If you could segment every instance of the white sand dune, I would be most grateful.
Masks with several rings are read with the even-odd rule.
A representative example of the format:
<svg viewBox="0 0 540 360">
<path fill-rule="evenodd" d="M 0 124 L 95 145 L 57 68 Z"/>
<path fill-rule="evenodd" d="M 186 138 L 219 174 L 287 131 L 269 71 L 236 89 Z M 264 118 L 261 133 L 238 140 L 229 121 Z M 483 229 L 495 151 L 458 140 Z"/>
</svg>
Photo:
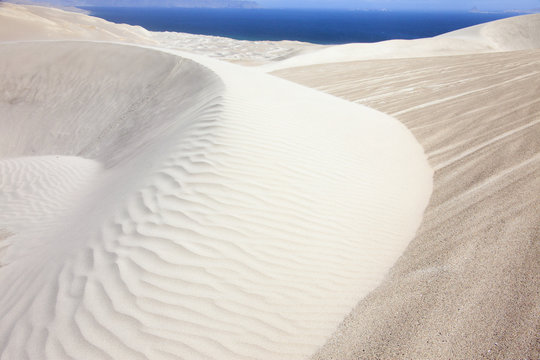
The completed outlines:
<svg viewBox="0 0 540 360">
<path fill-rule="evenodd" d="M 413 234 L 432 184 L 421 150 L 405 129 L 388 116 L 245 69 L 186 54 L 102 43 L 68 42 L 3 43 L 0 53 L 0 359 L 127 358 L 302 359 L 314 352 L 358 302 L 314 359 L 538 359 L 540 265 L 538 261 L 540 152 L 538 14 L 499 21 L 428 39 L 335 47 L 277 64 L 283 67 L 329 62 L 324 64 L 286 69 L 276 75 L 395 116 L 409 128 L 425 148 L 435 172 L 433 194 L 418 233 L 383 282 L 379 282 Z M 265 45 L 196 37 L 189 39 L 182 34 L 123 34 L 126 26 L 107 23 L 66 37 L 155 44 L 164 48 L 183 48 L 213 56 L 244 54 L 235 60 L 266 61 Z M 21 22 L 35 7 L 19 7 L 21 13 L 4 22 L 6 5 L 0 5 L 0 40 L 66 39 L 65 28 L 78 28 L 92 20 L 60 11 Z M 46 23 L 59 15 L 66 23 L 46 38 Z M 110 29 L 104 39 L 100 28 Z"/>
<path fill-rule="evenodd" d="M 415 58 L 425 57 L 458 55 L 535 49 L 540 48 L 540 14 L 532 14 L 503 19 L 459 30 L 431 38 L 411 40 L 392 40 L 375 43 L 355 43 L 335 46 L 319 49 L 288 58 L 282 61 L 268 64 L 261 66 L 266 71 L 274 71 L 287 68 L 320 64 L 380 59 Z"/>
<path fill-rule="evenodd" d="M 417 235 L 381 286 L 361 302 L 313 359 L 539 359 L 540 299 L 540 97 L 540 49 L 445 57 L 379 60 L 318 65 L 283 70 L 275 74 L 314 88 L 391 114 L 404 123 L 423 145 L 434 170 L 434 191 Z"/>
<path fill-rule="evenodd" d="M 533 49 L 540 48 L 540 14 L 518 16 L 466 28 L 431 38 L 412 40 L 394 40 L 375 43 L 357 43 L 332 46 L 328 46 L 292 41 L 242 41 L 221 37 L 169 32 L 151 32 L 140 27 L 123 24 L 115 24 L 95 17 L 47 7 L 4 3 L 0 3 L 0 41 L 15 40 L 79 40 L 83 39 L 122 42 L 156 46 L 198 54 L 245 65 L 261 65 L 260 69 L 267 72 L 293 67 L 317 64 L 366 60 L 396 58 L 409 58 L 456 55 Z"/>
<path fill-rule="evenodd" d="M 99 18 L 54 8 L 30 5 L 18 5 L 7 3 L 0 3 L 0 41 L 29 40 L 95 40 L 132 43 L 157 46 L 170 49 L 180 50 L 247 65 L 258 65 L 281 60 L 323 47 L 319 45 L 294 41 L 244 41 L 221 37 L 171 32 L 155 32 L 149 31 L 139 26 L 112 23 Z"/>
<path fill-rule="evenodd" d="M 3 235 L 0 265 L 0 359 L 304 359 L 316 351 L 361 297 L 375 288 L 414 236 L 431 191 L 431 172 L 420 146 L 405 127 L 387 115 L 252 70 L 187 55 L 180 56 L 142 47 L 86 42 L 27 42 L 0 44 L 0 135 L 0 190 L 0 225 Z"/>
<path fill-rule="evenodd" d="M 189 52 L 231 62 L 249 66 L 263 65 L 268 63 L 282 60 L 318 49 L 324 48 L 327 46 L 296 41 L 256 41 L 238 40 L 222 37 L 191 34 L 172 32 L 151 32 L 151 38 L 161 47 Z"/>
<path fill-rule="evenodd" d="M 13 40 L 45 40 L 78 39 L 134 42 L 146 44 L 156 44 L 150 38 L 152 33 L 139 26 L 133 26 L 125 24 L 115 24 L 96 17 L 92 17 L 82 13 L 77 13 L 60 9 L 42 6 L 24 5 L 19 5 L 8 3 L 0 3 L 0 41 Z"/>
</svg>

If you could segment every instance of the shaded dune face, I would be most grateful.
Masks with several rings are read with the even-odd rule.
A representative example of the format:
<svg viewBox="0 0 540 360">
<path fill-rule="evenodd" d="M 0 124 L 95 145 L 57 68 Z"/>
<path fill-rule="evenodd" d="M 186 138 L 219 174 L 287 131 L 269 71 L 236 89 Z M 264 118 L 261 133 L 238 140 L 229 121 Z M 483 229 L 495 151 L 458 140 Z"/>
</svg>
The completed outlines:
<svg viewBox="0 0 540 360">
<path fill-rule="evenodd" d="M 402 125 L 383 114 L 263 75 L 227 65 L 204 64 L 152 50 L 126 46 L 78 42 L 1 44 L 0 48 L 0 83 L 5 84 L 0 95 L 1 155 L 0 234 L 11 234 L 0 243 L 0 359 L 303 359 L 319 347 L 359 299 L 376 286 L 415 233 L 431 191 L 431 173 L 421 148 Z"/>
<path fill-rule="evenodd" d="M 0 151 L 4 157 L 48 155 L 68 155 L 94 159 L 109 167 L 134 156 L 136 152 L 147 153 L 147 148 L 155 145 L 157 138 L 162 139 L 174 133 L 180 133 L 199 119 L 193 112 L 204 110 L 209 111 L 218 107 L 218 97 L 223 86 L 214 74 L 196 63 L 182 58 L 126 45 L 120 52 L 118 46 L 88 43 L 52 42 L 48 43 L 19 43 L 0 47 L 0 81 L 2 85 L 0 96 L 0 110 L 3 115 L 1 130 L 3 134 L 10 133 L 0 144 Z"/>
</svg>

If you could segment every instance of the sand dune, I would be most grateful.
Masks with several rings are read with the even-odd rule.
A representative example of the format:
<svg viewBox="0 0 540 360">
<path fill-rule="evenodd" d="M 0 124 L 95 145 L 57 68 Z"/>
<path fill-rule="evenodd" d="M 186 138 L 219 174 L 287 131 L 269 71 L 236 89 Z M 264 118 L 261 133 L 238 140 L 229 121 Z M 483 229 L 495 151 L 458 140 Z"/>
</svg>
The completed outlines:
<svg viewBox="0 0 540 360">
<path fill-rule="evenodd" d="M 360 298 L 376 287 L 415 234 L 431 191 L 431 174 L 422 149 L 404 126 L 387 115 L 255 71 L 188 55 L 180 56 L 141 47 L 82 42 L 29 42 L 0 44 L 1 94 L 0 224 L 9 237 L 3 240 L 0 274 L 0 359 L 171 359 L 304 359 L 320 347 Z"/>
<path fill-rule="evenodd" d="M 158 46 L 165 48 L 179 50 L 248 65 L 258 65 L 281 60 L 323 47 L 319 45 L 294 41 L 243 41 L 220 37 L 171 32 L 152 32 L 138 26 L 112 23 L 99 18 L 60 9 L 29 5 L 18 5 L 7 3 L 0 3 L 0 41 L 29 40 L 95 40 L 119 42 Z"/>
<path fill-rule="evenodd" d="M 418 234 L 384 283 L 359 304 L 327 344 L 314 359 L 540 359 L 539 337 L 540 319 L 540 261 L 540 50 L 459 56 L 415 59 L 365 61 L 311 66 L 280 71 L 277 75 L 352 101 L 367 105 L 395 116 L 411 130 L 424 147 L 434 170 L 434 191 Z"/>
<path fill-rule="evenodd" d="M 80 13 L 42 6 L 24 5 L 18 5 L 7 3 L 0 3 L 0 41 L 12 40 L 43 40 L 76 39 L 119 41 L 154 44 L 150 37 L 151 33 L 139 26 L 121 25 L 112 23 L 99 18 L 93 17 Z"/>
<path fill-rule="evenodd" d="M 411 40 L 393 40 L 374 43 L 356 43 L 334 46 L 301 54 L 276 63 L 271 63 L 263 66 L 264 71 L 275 71 L 287 68 L 320 64 L 379 59 L 413 58 L 472 54 L 534 49 L 540 48 L 540 13 L 508 18 L 459 30 L 431 38 Z"/>
<path fill-rule="evenodd" d="M 516 17 L 428 39 L 330 47 L 261 69 L 287 68 L 276 75 L 350 101 L 345 101 L 262 74 L 259 69 L 247 69 L 172 50 L 180 48 L 212 56 L 256 63 L 294 54 L 294 44 L 267 56 L 266 51 L 281 44 L 255 44 L 170 33 L 158 34 L 56 10 L 46 10 L 4 4 L 0 6 L 0 40 L 65 39 L 95 39 L 155 45 L 169 50 L 86 42 L 0 43 L 0 290 L 0 359 L 166 359 L 170 358 L 261 359 L 303 359 L 316 352 L 350 311 L 330 340 L 313 356 L 317 359 L 487 359 L 539 358 L 538 339 L 540 304 L 539 226 L 540 132 L 538 15 Z M 394 118 L 351 102 L 369 106 L 392 115 L 410 129 L 423 146 L 435 171 L 433 195 L 415 239 L 406 247 L 417 228 L 432 185 L 422 149 Z"/>
<path fill-rule="evenodd" d="M 269 72 L 292 67 L 326 63 L 395 58 L 409 58 L 456 55 L 534 49 L 540 47 L 540 15 L 536 14 L 514 17 L 466 28 L 431 38 L 412 40 L 394 40 L 368 44 L 358 43 L 333 46 L 328 46 L 292 41 L 243 41 L 221 37 L 169 32 L 150 32 L 141 27 L 124 24 L 115 24 L 99 18 L 67 11 L 39 6 L 0 3 L 0 41 L 27 40 L 79 40 L 83 39 L 133 43 L 189 52 L 245 65 L 255 66 L 260 65 L 261 70 Z"/>
</svg>

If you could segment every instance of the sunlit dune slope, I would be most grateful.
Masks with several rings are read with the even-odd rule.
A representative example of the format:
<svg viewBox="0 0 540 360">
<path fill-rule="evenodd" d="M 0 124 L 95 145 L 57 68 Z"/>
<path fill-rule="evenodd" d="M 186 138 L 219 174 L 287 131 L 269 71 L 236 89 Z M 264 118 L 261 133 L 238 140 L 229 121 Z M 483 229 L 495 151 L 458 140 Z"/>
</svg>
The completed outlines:
<svg viewBox="0 0 540 360">
<path fill-rule="evenodd" d="M 197 57 L 132 46 L 82 42 L 31 42 L 0 44 L 0 132 L 1 140 L 0 179 L 0 246 L 0 359 L 209 359 L 304 359 L 320 347 L 358 300 L 376 287 L 407 245 L 419 225 L 431 191 L 431 172 L 421 147 L 405 127 L 388 115 L 252 70 Z"/>
<path fill-rule="evenodd" d="M 287 68 L 320 64 L 379 59 L 414 58 L 471 54 L 536 49 L 540 48 L 540 14 L 532 14 L 503 19 L 478 25 L 430 38 L 410 40 L 392 40 L 375 43 L 354 43 L 334 46 L 306 53 L 274 63 L 268 64 L 261 67 L 266 71 L 274 71 Z"/>
<path fill-rule="evenodd" d="M 389 113 L 404 123 L 424 146 L 430 163 L 434 168 L 434 191 L 418 234 L 382 285 L 361 302 L 315 358 L 364 359 L 447 359 L 526 359 L 540 358 L 538 339 L 540 300 L 540 261 L 540 50 L 529 50 L 474 55 L 412 59 L 393 59 L 318 65 L 283 70 L 274 74 L 334 95 Z"/>
</svg>

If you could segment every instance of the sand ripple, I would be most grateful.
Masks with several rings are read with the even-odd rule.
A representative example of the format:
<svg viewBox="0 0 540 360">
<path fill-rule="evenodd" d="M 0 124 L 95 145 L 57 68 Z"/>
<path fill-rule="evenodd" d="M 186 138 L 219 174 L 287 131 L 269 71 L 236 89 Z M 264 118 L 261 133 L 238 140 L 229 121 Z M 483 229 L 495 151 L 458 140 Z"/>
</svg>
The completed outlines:
<svg viewBox="0 0 540 360">
<path fill-rule="evenodd" d="M 407 245 L 419 225 L 431 188 L 431 174 L 422 149 L 402 124 L 381 113 L 239 67 L 202 60 L 202 65 L 192 60 L 143 48 L 93 43 L 61 42 L 0 45 L 0 82 L 7 85 L 0 94 L 2 149 L 0 207 L 0 227 L 14 234 L 3 241 L 0 274 L 0 359 L 304 359 L 320 346 L 359 299 L 376 286 Z"/>
</svg>

